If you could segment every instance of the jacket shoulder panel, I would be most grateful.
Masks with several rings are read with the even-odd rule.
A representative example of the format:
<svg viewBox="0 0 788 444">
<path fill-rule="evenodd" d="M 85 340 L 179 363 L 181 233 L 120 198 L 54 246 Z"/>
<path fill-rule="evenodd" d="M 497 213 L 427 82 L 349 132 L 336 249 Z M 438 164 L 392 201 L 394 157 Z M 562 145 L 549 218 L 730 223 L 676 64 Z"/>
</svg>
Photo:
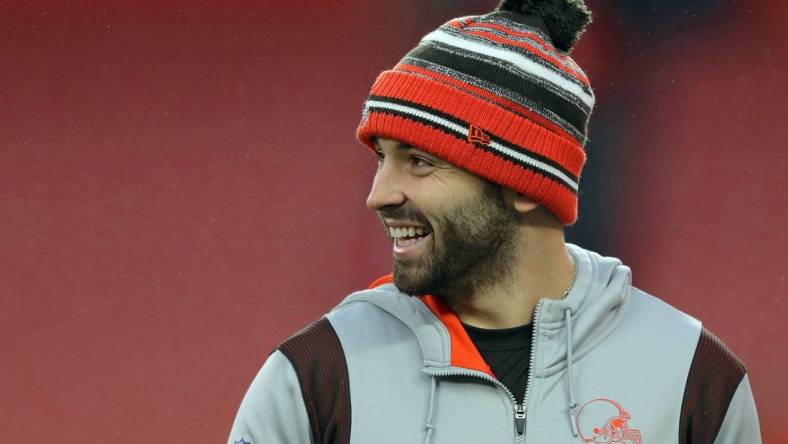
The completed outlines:
<svg viewBox="0 0 788 444">
<path fill-rule="evenodd" d="M 291 362 L 299 383 L 311 430 L 313 443 L 345 444 L 350 442 L 350 431 L 351 411 L 347 362 L 342 345 L 332 325 L 325 317 L 306 327 L 279 346 L 278 350 Z"/>
<path fill-rule="evenodd" d="M 682 406 L 679 439 L 680 444 L 703 442 L 713 442 L 721 428 L 734 396 L 746 375 L 746 368 L 742 361 L 719 339 L 704 327 L 698 341 L 687 379 Z"/>
</svg>

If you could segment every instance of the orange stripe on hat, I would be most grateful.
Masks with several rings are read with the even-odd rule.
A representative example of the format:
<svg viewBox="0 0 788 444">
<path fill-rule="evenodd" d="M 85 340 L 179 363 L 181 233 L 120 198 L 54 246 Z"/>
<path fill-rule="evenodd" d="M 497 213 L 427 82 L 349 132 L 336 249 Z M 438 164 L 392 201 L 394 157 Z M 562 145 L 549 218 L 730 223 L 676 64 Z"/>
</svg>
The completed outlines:
<svg viewBox="0 0 788 444">
<path fill-rule="evenodd" d="M 404 72 L 384 71 L 372 87 L 371 95 L 390 97 L 414 102 L 438 110 L 475 125 L 490 133 L 533 152 L 551 159 L 578 177 L 585 160 L 585 154 L 580 143 L 574 140 L 563 137 L 530 120 L 508 111 L 490 102 L 460 91 L 453 87 Z"/>
</svg>

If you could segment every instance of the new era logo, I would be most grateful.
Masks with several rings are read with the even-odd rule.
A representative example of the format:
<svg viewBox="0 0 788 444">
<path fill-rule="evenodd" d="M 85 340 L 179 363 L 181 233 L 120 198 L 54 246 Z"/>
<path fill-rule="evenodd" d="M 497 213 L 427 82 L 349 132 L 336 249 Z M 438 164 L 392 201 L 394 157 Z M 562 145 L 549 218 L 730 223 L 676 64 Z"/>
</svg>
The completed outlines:
<svg viewBox="0 0 788 444">
<path fill-rule="evenodd" d="M 490 137 L 481 129 L 474 125 L 470 125 L 467 138 L 469 142 L 477 146 L 487 146 L 490 142 Z"/>
</svg>

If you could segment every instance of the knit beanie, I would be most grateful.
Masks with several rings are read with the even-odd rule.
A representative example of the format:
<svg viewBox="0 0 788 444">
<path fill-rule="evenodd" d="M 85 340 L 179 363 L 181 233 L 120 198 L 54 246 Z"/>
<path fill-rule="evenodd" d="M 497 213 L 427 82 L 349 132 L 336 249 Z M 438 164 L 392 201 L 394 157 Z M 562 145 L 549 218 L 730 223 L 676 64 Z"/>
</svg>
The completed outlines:
<svg viewBox="0 0 788 444">
<path fill-rule="evenodd" d="M 576 222 L 579 175 L 586 158 L 584 148 L 587 137 L 587 124 L 595 101 L 588 78 L 568 54 L 592 16 L 582 0 L 504 0 L 495 11 L 485 15 L 452 19 L 424 37 L 394 68 L 378 75 L 365 105 L 356 138 L 373 150 L 375 137 L 394 139 L 431 154 L 453 165 L 527 196 L 544 206 L 567 226 Z"/>
</svg>

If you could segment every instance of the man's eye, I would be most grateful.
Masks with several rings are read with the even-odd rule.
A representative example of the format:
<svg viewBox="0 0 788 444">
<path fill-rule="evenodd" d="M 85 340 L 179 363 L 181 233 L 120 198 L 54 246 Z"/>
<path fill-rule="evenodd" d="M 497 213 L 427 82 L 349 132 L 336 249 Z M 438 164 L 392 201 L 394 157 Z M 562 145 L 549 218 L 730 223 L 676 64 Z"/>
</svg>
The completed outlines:
<svg viewBox="0 0 788 444">
<path fill-rule="evenodd" d="M 411 156 L 411 165 L 414 167 L 422 167 L 433 166 L 432 163 L 425 159 L 417 156 L 413 156 L 412 158 Z"/>
</svg>

